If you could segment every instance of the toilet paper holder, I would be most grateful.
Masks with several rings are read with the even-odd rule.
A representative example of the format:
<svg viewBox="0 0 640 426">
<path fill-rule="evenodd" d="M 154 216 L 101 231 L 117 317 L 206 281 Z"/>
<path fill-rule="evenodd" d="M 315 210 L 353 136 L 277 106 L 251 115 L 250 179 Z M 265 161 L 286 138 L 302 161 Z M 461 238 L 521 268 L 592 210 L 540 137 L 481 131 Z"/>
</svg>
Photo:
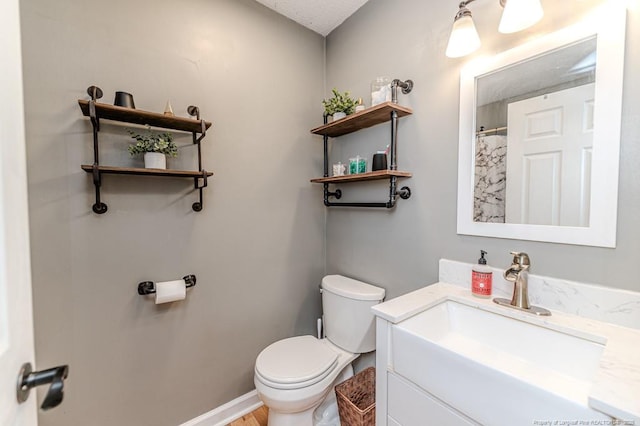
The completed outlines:
<svg viewBox="0 0 640 426">
<path fill-rule="evenodd" d="M 138 284 L 138 295 L 147 295 L 156 293 L 155 283 L 152 281 L 145 281 Z M 187 275 L 182 278 L 185 282 L 185 287 L 188 288 L 192 287 L 196 285 L 196 275 Z"/>
</svg>

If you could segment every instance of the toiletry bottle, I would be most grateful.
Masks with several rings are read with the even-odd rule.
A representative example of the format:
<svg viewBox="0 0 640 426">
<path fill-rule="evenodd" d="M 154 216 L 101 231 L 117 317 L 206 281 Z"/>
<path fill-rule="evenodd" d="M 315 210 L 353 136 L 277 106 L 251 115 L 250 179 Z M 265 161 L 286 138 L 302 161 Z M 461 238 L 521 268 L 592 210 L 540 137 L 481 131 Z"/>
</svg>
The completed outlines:
<svg viewBox="0 0 640 426">
<path fill-rule="evenodd" d="M 487 298 L 491 296 L 492 290 L 492 273 L 491 268 L 487 266 L 487 262 L 484 256 L 488 253 L 481 249 L 481 256 L 478 261 L 478 264 L 472 268 L 472 293 L 474 296 Z"/>
</svg>

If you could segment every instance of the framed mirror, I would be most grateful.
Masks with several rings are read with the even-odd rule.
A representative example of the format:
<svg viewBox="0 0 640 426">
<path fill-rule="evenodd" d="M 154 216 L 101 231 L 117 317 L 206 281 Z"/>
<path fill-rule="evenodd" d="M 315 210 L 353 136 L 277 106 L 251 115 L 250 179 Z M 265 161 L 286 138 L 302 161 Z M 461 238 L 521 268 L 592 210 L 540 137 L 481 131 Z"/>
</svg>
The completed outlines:
<svg viewBox="0 0 640 426">
<path fill-rule="evenodd" d="M 539 38 L 487 60 L 477 60 L 464 67 L 461 73 L 458 176 L 458 206 L 457 229 L 460 234 L 607 247 L 616 247 L 617 198 L 626 8 L 608 6 L 578 24 Z"/>
</svg>

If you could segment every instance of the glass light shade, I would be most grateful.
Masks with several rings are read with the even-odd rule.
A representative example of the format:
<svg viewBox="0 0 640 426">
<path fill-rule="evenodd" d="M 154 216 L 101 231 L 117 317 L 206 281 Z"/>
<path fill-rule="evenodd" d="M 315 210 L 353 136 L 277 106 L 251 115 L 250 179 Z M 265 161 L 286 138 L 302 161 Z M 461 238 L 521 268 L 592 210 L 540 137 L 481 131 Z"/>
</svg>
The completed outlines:
<svg viewBox="0 0 640 426">
<path fill-rule="evenodd" d="M 461 57 L 471 53 L 479 48 L 481 44 L 480 39 L 472 19 L 470 15 L 465 15 L 454 21 L 454 22 L 446 51 L 446 56 L 452 58 Z"/>
<path fill-rule="evenodd" d="M 531 26 L 537 22 L 542 18 L 544 13 L 541 5 L 540 0 L 507 0 L 504 9 L 498 29 L 500 33 L 512 33 L 523 30 Z"/>
</svg>

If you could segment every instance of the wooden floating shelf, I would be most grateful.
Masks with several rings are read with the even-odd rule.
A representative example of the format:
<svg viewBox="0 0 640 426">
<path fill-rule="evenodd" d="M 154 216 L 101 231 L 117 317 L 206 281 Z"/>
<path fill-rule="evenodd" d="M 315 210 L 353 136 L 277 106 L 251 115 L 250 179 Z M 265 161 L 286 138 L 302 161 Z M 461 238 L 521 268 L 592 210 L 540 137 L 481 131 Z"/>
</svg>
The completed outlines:
<svg viewBox="0 0 640 426">
<path fill-rule="evenodd" d="M 199 178 L 203 178 L 203 172 L 197 171 L 184 170 L 164 169 L 133 168 L 106 166 L 98 166 L 99 173 L 112 174 L 145 175 L 150 176 L 180 177 Z M 93 165 L 81 165 L 81 168 L 88 173 L 93 173 Z M 212 176 L 213 172 L 204 172 L 208 176 Z"/>
<path fill-rule="evenodd" d="M 396 111 L 399 117 L 410 115 L 413 113 L 411 109 L 391 102 L 386 102 L 366 109 L 360 112 L 349 115 L 344 118 L 340 119 L 313 129 L 312 128 L 311 133 L 331 137 L 337 137 L 382 123 L 387 122 L 391 120 L 391 112 Z"/>
<path fill-rule="evenodd" d="M 412 177 L 412 173 L 403 171 L 391 170 L 381 170 L 377 171 L 364 173 L 351 175 L 335 176 L 330 177 L 316 178 L 309 180 L 313 183 L 334 183 L 351 182 L 364 181 L 388 179 L 393 176 L 401 178 L 408 178 Z"/>
<path fill-rule="evenodd" d="M 202 133 L 202 129 L 201 120 L 173 116 L 169 116 L 159 113 L 152 112 L 116 106 L 108 104 L 95 102 L 96 117 L 105 119 L 136 124 L 192 132 Z M 90 116 L 88 100 L 77 100 L 84 116 Z M 206 129 L 210 128 L 213 123 L 202 120 L 205 124 Z"/>
</svg>

